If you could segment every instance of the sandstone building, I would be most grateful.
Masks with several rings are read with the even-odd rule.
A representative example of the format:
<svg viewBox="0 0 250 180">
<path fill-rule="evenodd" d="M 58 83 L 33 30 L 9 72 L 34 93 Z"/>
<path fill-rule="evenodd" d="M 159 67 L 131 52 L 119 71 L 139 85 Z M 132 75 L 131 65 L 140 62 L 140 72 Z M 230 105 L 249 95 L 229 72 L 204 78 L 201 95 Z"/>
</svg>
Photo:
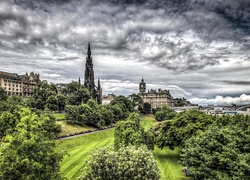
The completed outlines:
<svg viewBox="0 0 250 180">
<path fill-rule="evenodd" d="M 116 95 L 112 93 L 113 94 L 110 94 L 103 96 L 102 101 L 102 105 L 110 104 L 110 102 L 116 98 Z"/>
<path fill-rule="evenodd" d="M 15 95 L 19 95 L 24 98 L 31 96 L 34 94 L 34 90 L 38 82 L 39 84 L 40 80 L 39 74 L 32 72 L 28 75 L 28 73 L 27 73 L 24 75 L 19 75 L 15 73 L 12 73 L 0 71 L 0 87 L 1 87 L 6 91 L 8 96 Z"/>
<path fill-rule="evenodd" d="M 100 84 L 100 80 L 98 78 L 98 84 L 96 87 L 94 80 L 94 75 L 93 64 L 91 54 L 90 42 L 88 45 L 88 49 L 86 59 L 85 67 L 85 71 L 84 86 L 89 90 L 91 98 L 97 101 L 99 103 L 97 104 L 102 104 L 102 89 Z"/>
<path fill-rule="evenodd" d="M 151 106 L 151 108 L 157 109 L 155 108 L 160 108 L 164 105 L 166 105 L 172 107 L 173 105 L 173 98 L 170 93 L 169 90 L 164 90 L 158 89 L 158 91 L 156 90 L 148 90 L 148 92 L 146 92 L 146 82 L 145 84 L 143 77 L 139 85 L 139 91 L 138 95 L 142 98 L 144 102 L 148 102 Z"/>
</svg>

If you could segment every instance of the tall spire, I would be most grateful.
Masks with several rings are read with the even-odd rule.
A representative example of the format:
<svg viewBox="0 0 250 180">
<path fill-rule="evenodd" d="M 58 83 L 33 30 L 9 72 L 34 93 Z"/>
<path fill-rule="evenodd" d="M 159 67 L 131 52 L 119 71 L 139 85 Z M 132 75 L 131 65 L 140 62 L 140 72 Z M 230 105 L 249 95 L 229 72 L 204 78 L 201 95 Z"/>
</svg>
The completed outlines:
<svg viewBox="0 0 250 180">
<path fill-rule="evenodd" d="M 87 53 L 89 59 L 91 55 L 91 52 L 90 41 L 88 44 L 88 50 Z"/>
<path fill-rule="evenodd" d="M 97 89 L 100 90 L 101 89 L 100 80 L 98 77 L 98 85 Z"/>
</svg>

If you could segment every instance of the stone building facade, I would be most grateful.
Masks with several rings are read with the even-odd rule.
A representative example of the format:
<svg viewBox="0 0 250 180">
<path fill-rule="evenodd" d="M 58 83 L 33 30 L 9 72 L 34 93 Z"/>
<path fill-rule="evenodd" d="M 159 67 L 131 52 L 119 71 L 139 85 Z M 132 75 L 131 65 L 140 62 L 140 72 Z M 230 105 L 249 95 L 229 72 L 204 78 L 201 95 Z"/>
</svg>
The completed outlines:
<svg viewBox="0 0 250 180">
<path fill-rule="evenodd" d="M 173 105 L 173 98 L 170 93 L 169 90 L 164 90 L 158 89 L 158 91 L 156 90 L 151 89 L 150 91 L 149 89 L 147 93 L 146 90 L 146 82 L 145 84 L 143 77 L 139 86 L 139 91 L 138 95 L 142 98 L 144 102 L 148 102 L 151 106 L 151 108 L 156 109 L 156 108 L 160 108 L 164 105 L 166 105 L 172 107 Z"/>
<path fill-rule="evenodd" d="M 102 105 L 110 104 L 110 102 L 116 98 L 116 95 L 112 93 L 113 94 L 110 94 L 103 96 L 102 103 Z"/>
<path fill-rule="evenodd" d="M 99 103 L 97 104 L 102 104 L 102 89 L 100 84 L 100 80 L 98 78 L 98 84 L 96 87 L 94 80 L 94 76 L 93 63 L 91 55 L 91 51 L 90 42 L 88 45 L 88 49 L 86 59 L 85 68 L 84 85 L 89 91 L 91 98 L 97 101 Z"/>
<path fill-rule="evenodd" d="M 24 98 L 31 96 L 34 94 L 34 90 L 38 82 L 39 84 L 40 80 L 39 74 L 32 72 L 28 75 L 28 73 L 27 73 L 24 75 L 19 75 L 15 73 L 12 73 L 0 71 L 0 87 L 1 87 L 6 91 L 8 96 L 14 95 L 18 95 Z"/>
</svg>

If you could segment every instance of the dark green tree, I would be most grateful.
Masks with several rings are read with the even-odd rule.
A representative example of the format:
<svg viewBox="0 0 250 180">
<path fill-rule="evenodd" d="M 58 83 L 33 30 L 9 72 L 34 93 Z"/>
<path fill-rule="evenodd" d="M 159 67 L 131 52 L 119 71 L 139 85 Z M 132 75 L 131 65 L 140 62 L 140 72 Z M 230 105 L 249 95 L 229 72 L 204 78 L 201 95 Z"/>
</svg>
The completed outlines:
<svg viewBox="0 0 250 180">
<path fill-rule="evenodd" d="M 171 149 L 173 149 L 176 147 L 182 147 L 188 139 L 195 135 L 201 131 L 203 131 L 209 127 L 214 121 L 215 117 L 206 114 L 200 111 L 196 110 L 190 110 L 179 113 L 176 117 L 175 116 L 172 120 L 164 121 L 161 125 L 160 132 L 158 129 L 156 134 L 153 132 L 156 136 L 155 140 L 158 147 L 161 148 L 167 146 Z"/>
<path fill-rule="evenodd" d="M 115 139 L 114 141 L 115 149 L 118 149 L 123 146 L 133 145 L 135 146 L 139 146 L 143 144 L 145 144 L 148 148 L 149 149 L 154 149 L 154 140 L 152 134 L 149 132 L 145 132 L 143 127 L 140 124 L 140 117 L 138 113 L 131 113 L 127 120 L 125 121 L 120 121 L 116 124 L 115 129 L 114 137 Z"/>
<path fill-rule="evenodd" d="M 112 100 L 110 104 L 113 105 L 118 105 L 121 109 L 123 113 L 123 115 L 122 119 L 123 119 L 127 118 L 131 111 L 132 112 L 134 111 L 132 101 L 124 96 L 118 96 L 113 100 Z"/>
<path fill-rule="evenodd" d="M 113 105 L 109 105 L 109 107 L 112 111 L 114 116 L 114 122 L 116 122 L 120 120 L 124 119 L 124 115 L 125 117 L 124 113 L 119 105 L 115 104 Z"/>
<path fill-rule="evenodd" d="M 0 103 L 2 101 L 6 101 L 8 96 L 7 97 L 7 92 L 2 88 L 0 86 Z"/>
<path fill-rule="evenodd" d="M 83 121 L 80 114 L 78 111 L 78 106 L 68 105 L 66 105 L 65 108 L 65 118 L 71 122 L 73 123 L 76 122 L 80 122 L 84 124 L 86 123 L 84 119 Z"/>
<path fill-rule="evenodd" d="M 160 179 L 160 171 L 156 161 L 153 156 L 152 152 L 148 150 L 146 146 L 134 147 L 136 146 L 128 146 L 126 147 L 122 147 L 116 151 L 111 147 L 97 148 L 92 152 L 88 161 L 85 167 L 82 172 L 83 172 L 79 178 L 79 180 L 95 180 L 99 179 L 108 180 L 126 180 L 124 179 L 133 180 L 144 180 L 148 179 L 152 180 L 156 180 Z"/>
<path fill-rule="evenodd" d="M 31 97 L 27 97 L 24 101 L 25 105 L 30 108 L 35 108 L 36 106 L 36 102 L 34 98 L 30 96 Z"/>
<path fill-rule="evenodd" d="M 98 103 L 94 100 L 93 99 L 89 99 L 86 104 L 91 108 L 97 110 L 99 107 Z"/>
<path fill-rule="evenodd" d="M 56 96 L 58 108 L 59 111 L 64 111 L 65 110 L 66 102 L 66 97 L 64 95 L 60 94 L 59 94 Z"/>
<path fill-rule="evenodd" d="M 131 94 L 133 95 L 129 95 L 128 97 L 131 101 L 134 109 L 137 107 L 139 110 L 142 109 L 143 104 L 143 100 L 142 100 L 141 96 L 140 96 L 136 94 Z"/>
<path fill-rule="evenodd" d="M 72 81 L 71 83 L 67 84 L 66 88 L 63 89 L 63 93 L 66 97 L 66 104 L 71 105 L 79 105 L 83 103 L 86 103 L 90 98 L 90 96 L 88 90 L 84 87 L 85 86 L 76 81 Z"/>
<path fill-rule="evenodd" d="M 107 108 L 104 106 L 102 106 L 100 110 L 101 115 L 101 119 L 104 121 L 105 125 L 110 125 L 113 121 L 114 123 L 114 115 L 111 109 Z"/>
<path fill-rule="evenodd" d="M 50 95 L 46 101 L 46 106 L 49 110 L 53 111 L 57 111 L 58 109 L 58 101 L 55 95 L 51 95 L 51 97 Z"/>
<path fill-rule="evenodd" d="M 155 114 L 155 116 L 156 120 L 161 121 L 166 120 L 170 120 L 174 118 L 177 114 L 177 112 L 176 112 L 171 108 L 165 105 L 160 109 L 162 110 L 158 110 Z"/>
<path fill-rule="evenodd" d="M 36 107 L 37 109 L 41 109 L 43 110 L 45 108 L 46 102 L 49 97 L 49 96 L 53 95 L 56 96 L 57 94 L 57 89 L 55 85 L 53 84 L 48 84 L 48 82 L 44 80 L 44 81 L 39 82 L 36 87 L 34 91 L 34 96 L 33 96 L 36 102 Z"/>
<path fill-rule="evenodd" d="M 147 114 L 151 112 L 151 104 L 147 102 L 144 102 L 143 105 L 143 112 Z"/>
<path fill-rule="evenodd" d="M 8 179 L 12 180 L 21 179 L 25 179 L 44 180 L 53 179 L 57 180 L 62 178 L 60 171 L 60 161 L 62 161 L 63 155 L 55 151 L 55 142 L 46 134 L 48 133 L 43 127 L 43 121 L 39 117 L 39 116 L 33 113 L 28 109 L 23 108 L 20 112 L 21 119 L 17 124 L 13 132 L 7 132 L 7 134 L 3 140 L 2 146 L 0 149 L 0 179 Z"/>
<path fill-rule="evenodd" d="M 235 179 L 244 180 L 249 179 L 250 175 L 250 136 L 249 132 L 243 132 L 240 128 L 236 127 L 227 127 L 221 128 L 214 126 L 208 130 L 203 133 L 197 135 L 192 137 L 187 141 L 185 146 L 181 152 L 181 160 L 183 165 L 188 167 L 188 175 L 193 179 L 214 179 L 218 180 L 231 179 Z"/>
<path fill-rule="evenodd" d="M 7 129 L 9 132 L 13 132 L 14 128 L 16 125 L 18 121 L 17 117 L 11 113 L 9 112 L 3 112 L 0 116 L 0 138 L 6 135 Z"/>
</svg>

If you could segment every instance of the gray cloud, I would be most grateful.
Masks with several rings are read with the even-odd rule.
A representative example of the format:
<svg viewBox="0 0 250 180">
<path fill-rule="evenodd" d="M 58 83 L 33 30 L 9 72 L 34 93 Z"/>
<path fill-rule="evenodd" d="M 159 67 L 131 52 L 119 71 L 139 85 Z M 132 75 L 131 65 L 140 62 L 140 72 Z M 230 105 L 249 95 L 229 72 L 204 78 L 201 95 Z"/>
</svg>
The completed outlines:
<svg viewBox="0 0 250 180">
<path fill-rule="evenodd" d="M 129 0 L 32 0 L 6 0 L 0 2 L 0 62 L 2 66 L 2 70 L 23 72 L 29 70 L 34 70 L 35 66 L 42 77 L 55 81 L 68 81 L 83 75 L 87 42 L 91 42 L 93 56 L 95 68 L 95 77 L 99 77 L 109 84 L 108 79 L 120 80 L 120 89 L 116 92 L 128 94 L 128 92 L 137 91 L 134 85 L 143 75 L 149 83 L 158 85 L 167 84 L 163 87 L 179 87 L 171 89 L 176 96 L 201 97 L 207 96 L 212 97 L 224 92 L 228 94 L 227 88 L 234 94 L 246 93 L 250 91 L 245 85 L 237 82 L 244 82 L 248 74 L 249 65 L 250 31 L 250 2 L 246 0 L 235 1 L 231 0 L 226 1 L 200 0 L 171 0 L 165 1 L 143 0 L 139 1 Z M 239 86 L 245 86 L 240 89 L 233 89 L 233 81 Z M 128 91 L 126 81 L 132 82 Z M 17 64 L 20 68 L 13 68 L 13 64 Z"/>
<path fill-rule="evenodd" d="M 250 81 L 219 81 L 226 84 L 235 85 L 242 85 L 249 86 L 250 85 Z"/>
</svg>

